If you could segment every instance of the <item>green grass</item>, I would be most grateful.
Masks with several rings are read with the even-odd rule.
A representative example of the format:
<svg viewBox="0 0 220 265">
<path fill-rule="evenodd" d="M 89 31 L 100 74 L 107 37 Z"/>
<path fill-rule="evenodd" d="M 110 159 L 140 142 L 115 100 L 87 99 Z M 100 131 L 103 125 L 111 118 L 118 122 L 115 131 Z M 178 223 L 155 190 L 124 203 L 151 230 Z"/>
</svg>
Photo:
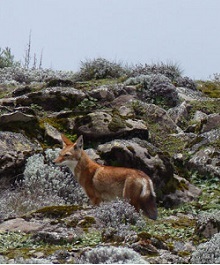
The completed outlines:
<svg viewBox="0 0 220 265">
<path fill-rule="evenodd" d="M 211 98 L 220 98 L 220 83 L 216 81 L 200 81 L 196 82 L 198 83 L 198 89 L 206 95 Z"/>
</svg>

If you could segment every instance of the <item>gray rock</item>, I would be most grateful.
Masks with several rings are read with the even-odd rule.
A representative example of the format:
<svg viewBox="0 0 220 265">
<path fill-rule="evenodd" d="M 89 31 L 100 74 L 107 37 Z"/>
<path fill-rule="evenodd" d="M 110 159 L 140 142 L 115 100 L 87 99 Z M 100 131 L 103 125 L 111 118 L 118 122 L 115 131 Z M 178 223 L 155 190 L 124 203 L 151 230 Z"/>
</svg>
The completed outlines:
<svg viewBox="0 0 220 265">
<path fill-rule="evenodd" d="M 197 100 L 201 101 L 210 100 L 210 98 L 205 97 L 203 93 L 197 90 L 193 90 L 189 88 L 185 87 L 176 87 L 176 90 L 178 94 L 178 97 L 183 100 L 188 101 L 192 101 Z"/>
<path fill-rule="evenodd" d="M 94 89 L 93 90 L 88 92 L 88 94 L 89 96 L 94 98 L 98 100 L 103 100 L 110 101 L 114 100 L 115 97 L 113 89 L 112 89 L 107 86 L 101 86 L 101 87 Z"/>
<path fill-rule="evenodd" d="M 138 100 L 137 100 L 133 102 L 132 101 L 132 105 L 134 112 L 135 115 L 140 116 L 141 114 L 142 120 L 143 120 L 160 128 L 161 132 L 165 134 L 175 133 L 179 132 L 179 129 L 175 122 L 172 119 L 166 110 L 154 104 L 148 104 Z"/>
<path fill-rule="evenodd" d="M 220 232 L 220 212 L 219 210 L 215 210 L 212 212 L 201 212 L 198 217 L 195 233 L 200 236 L 202 236 L 206 238 L 210 238 L 215 234 Z"/>
<path fill-rule="evenodd" d="M 209 174 L 213 176 L 216 176 L 220 178 L 220 151 L 219 149 L 212 146 L 207 146 L 200 150 L 195 153 L 189 161 L 188 164 L 191 169 L 200 173 L 201 174 L 205 175 Z"/>
<path fill-rule="evenodd" d="M 55 141 L 53 142 L 62 143 L 62 140 L 60 132 L 55 128 L 51 125 L 45 122 L 44 124 L 45 132 L 45 136 L 49 138 L 49 139 Z"/>
<path fill-rule="evenodd" d="M 25 95 L 25 96 L 18 97 L 15 99 L 16 105 L 29 106 L 27 105 L 35 104 L 42 107 L 43 109 L 47 111 L 51 110 L 55 111 L 59 111 L 65 108 L 75 109 L 78 104 L 86 97 L 85 93 L 81 91 L 71 87 L 51 87 L 37 92 L 33 92 Z"/>
<path fill-rule="evenodd" d="M 0 125 L 3 124 L 11 123 L 16 122 L 23 122 L 25 123 L 30 122 L 36 120 L 36 117 L 32 115 L 25 114 L 19 111 L 17 111 L 10 113 L 1 115 L 0 118 Z"/>
<path fill-rule="evenodd" d="M 195 186 L 185 179 L 179 176 L 175 175 L 174 176 L 174 177 L 177 181 L 176 187 L 178 187 L 179 188 L 175 190 L 175 192 L 165 195 L 164 200 L 164 206 L 169 207 L 176 206 L 182 203 L 184 203 L 192 201 L 197 200 L 202 191 L 197 187 Z"/>
<path fill-rule="evenodd" d="M 170 109 L 169 108 L 168 112 L 167 112 L 175 123 L 176 124 L 179 126 L 181 126 L 184 119 L 187 119 L 189 114 L 189 111 L 191 107 L 191 105 L 185 101 L 183 102 L 178 106 Z"/>
<path fill-rule="evenodd" d="M 152 264 L 179 264 L 179 263 L 183 264 L 188 263 L 188 259 L 186 257 L 185 259 L 174 254 L 167 250 L 162 249 L 160 250 L 159 251 L 159 255 L 155 257 L 152 257 L 148 258 L 148 261 Z"/>
<path fill-rule="evenodd" d="M 211 114 L 207 116 L 207 119 L 205 124 L 204 122 L 202 129 L 202 133 L 205 132 L 211 131 L 211 130 L 215 129 L 219 129 L 220 127 L 220 114 Z"/>
<path fill-rule="evenodd" d="M 104 160 L 113 162 L 114 164 L 122 166 L 135 168 L 139 169 L 143 171 L 151 177 L 153 181 L 156 188 L 156 193 L 160 193 L 167 183 L 167 182 L 173 178 L 173 169 L 168 159 L 161 154 L 150 154 L 149 149 L 140 145 L 140 144 L 134 141 L 130 140 L 131 141 L 123 140 L 113 140 L 113 141 L 100 145 L 97 150 L 100 155 Z"/>
<path fill-rule="evenodd" d="M 41 150 L 41 147 L 35 143 L 29 141 L 25 136 L 20 133 L 4 132 L 0 132 L 0 177 L 1 187 L 3 188 L 13 182 L 15 177 L 23 172 L 25 162 L 26 158 L 35 152 Z"/>
<path fill-rule="evenodd" d="M 26 233 L 35 232 L 41 230 L 45 225 L 45 224 L 39 221 L 27 221 L 22 218 L 14 218 L 16 219 L 7 220 L 0 224 L 0 232 L 19 232 Z"/>
<path fill-rule="evenodd" d="M 125 137 L 129 137 L 129 138 L 137 136 L 147 139 L 148 137 L 148 129 L 144 122 L 140 120 L 133 119 L 127 118 L 121 115 L 117 112 L 113 113 L 109 113 L 101 111 L 95 111 L 97 112 L 90 113 L 84 116 L 76 118 L 74 121 L 74 130 L 79 134 L 83 134 L 85 138 L 92 139 L 99 139 L 101 138 L 110 139 L 121 136 Z"/>
</svg>

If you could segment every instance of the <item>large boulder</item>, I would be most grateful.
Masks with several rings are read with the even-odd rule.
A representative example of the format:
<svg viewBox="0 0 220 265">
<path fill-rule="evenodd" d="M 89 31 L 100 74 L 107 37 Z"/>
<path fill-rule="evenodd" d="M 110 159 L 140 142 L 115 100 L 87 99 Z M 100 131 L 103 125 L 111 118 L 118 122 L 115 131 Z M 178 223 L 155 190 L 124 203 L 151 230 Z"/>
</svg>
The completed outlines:
<svg viewBox="0 0 220 265">
<path fill-rule="evenodd" d="M 133 112 L 134 110 L 134 115 L 137 117 L 141 117 L 141 119 L 145 121 L 149 124 L 155 127 L 161 131 L 161 133 L 166 134 L 175 133 L 180 131 L 180 129 L 173 120 L 170 116 L 167 111 L 160 107 L 154 104 L 148 104 L 138 100 L 132 102 Z"/>
<path fill-rule="evenodd" d="M 147 139 L 148 137 L 148 129 L 146 125 L 143 121 L 136 119 L 132 119 L 128 117 L 123 116 L 120 112 L 116 111 L 111 113 L 100 111 L 96 111 L 80 117 L 81 116 L 77 117 L 74 121 L 74 130 L 79 134 L 83 134 L 84 137 L 90 139 L 112 139 L 118 137 L 123 137 L 127 138 L 136 137 Z"/>
<path fill-rule="evenodd" d="M 197 136 L 194 141 L 191 143 L 194 143 L 190 149 L 191 157 L 187 164 L 188 168 L 195 172 L 199 172 L 201 174 L 205 176 L 209 175 L 210 176 L 215 176 L 220 178 L 220 171 L 219 167 L 220 163 L 220 148 L 219 144 L 220 136 L 220 129 L 216 129 L 200 134 L 198 138 Z"/>
<path fill-rule="evenodd" d="M 169 157 L 162 152 L 151 144 L 143 140 L 134 138 L 131 140 L 122 140 L 118 139 L 104 144 L 99 145 L 97 151 L 101 158 L 108 164 L 133 168 L 139 169 L 143 171 L 150 176 L 154 184 L 158 200 L 162 202 L 165 207 L 172 207 L 184 202 L 188 202 L 197 199 L 201 191 L 185 179 L 175 175 L 173 166 Z"/>
<path fill-rule="evenodd" d="M 59 111 L 65 108 L 75 109 L 78 104 L 86 97 L 85 93 L 72 87 L 50 87 L 40 91 L 29 93 L 23 96 L 18 97 L 10 101 L 17 105 L 26 106 L 33 104 L 37 105 L 41 107 L 45 110 L 48 111 L 52 110 L 53 111 Z M 9 99 L 8 98 L 7 102 L 1 102 L 5 104 L 7 104 L 6 105 L 10 103 L 11 104 Z"/>
<path fill-rule="evenodd" d="M 23 171 L 26 159 L 26 158 L 35 152 L 41 150 L 41 147 L 35 143 L 31 142 L 30 140 L 20 133 L 6 132 L 0 132 L 0 179 L 1 187 L 4 188 L 15 181 Z"/>
<path fill-rule="evenodd" d="M 152 147 L 148 146 L 150 148 L 147 148 L 139 143 L 132 140 L 113 140 L 113 141 L 100 145 L 97 150 L 101 158 L 113 165 L 135 168 L 139 169 L 143 171 L 151 177 L 153 181 L 156 188 L 156 193 L 160 196 L 166 185 L 173 177 L 173 168 L 168 159 L 161 154 L 157 154 L 152 152 Z"/>
</svg>

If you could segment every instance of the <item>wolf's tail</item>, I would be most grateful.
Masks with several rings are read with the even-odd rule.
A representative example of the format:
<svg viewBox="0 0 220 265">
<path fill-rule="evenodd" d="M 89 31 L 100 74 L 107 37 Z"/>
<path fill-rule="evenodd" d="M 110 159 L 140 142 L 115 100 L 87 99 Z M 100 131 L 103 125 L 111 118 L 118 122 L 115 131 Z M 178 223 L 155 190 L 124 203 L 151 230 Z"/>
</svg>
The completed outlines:
<svg viewBox="0 0 220 265">
<path fill-rule="evenodd" d="M 149 181 L 146 180 L 144 185 L 142 187 L 142 191 L 140 195 L 140 207 L 143 211 L 145 215 L 149 217 L 151 219 L 156 220 L 158 215 L 156 201 L 156 196 L 154 190 L 152 181 L 149 178 Z"/>
</svg>

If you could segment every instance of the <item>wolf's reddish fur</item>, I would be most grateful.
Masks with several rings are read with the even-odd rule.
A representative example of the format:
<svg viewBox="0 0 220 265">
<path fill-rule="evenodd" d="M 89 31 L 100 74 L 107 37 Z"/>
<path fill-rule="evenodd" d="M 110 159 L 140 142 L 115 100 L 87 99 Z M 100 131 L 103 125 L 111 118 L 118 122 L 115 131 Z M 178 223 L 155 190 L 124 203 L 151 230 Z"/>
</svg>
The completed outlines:
<svg viewBox="0 0 220 265">
<path fill-rule="evenodd" d="M 118 197 L 128 199 L 131 205 L 133 205 L 137 211 L 142 210 L 150 219 L 156 219 L 157 217 L 156 197 L 151 179 L 143 172 L 139 170 L 121 167 L 104 166 L 100 165 L 89 158 L 89 157 L 83 149 L 83 139 L 81 135 L 74 144 L 62 134 L 63 148 L 55 161 L 56 164 L 61 165 L 65 165 L 69 167 L 75 176 L 80 185 L 82 186 L 92 203 L 96 205 L 103 201 L 107 201 L 112 200 Z"/>
</svg>

